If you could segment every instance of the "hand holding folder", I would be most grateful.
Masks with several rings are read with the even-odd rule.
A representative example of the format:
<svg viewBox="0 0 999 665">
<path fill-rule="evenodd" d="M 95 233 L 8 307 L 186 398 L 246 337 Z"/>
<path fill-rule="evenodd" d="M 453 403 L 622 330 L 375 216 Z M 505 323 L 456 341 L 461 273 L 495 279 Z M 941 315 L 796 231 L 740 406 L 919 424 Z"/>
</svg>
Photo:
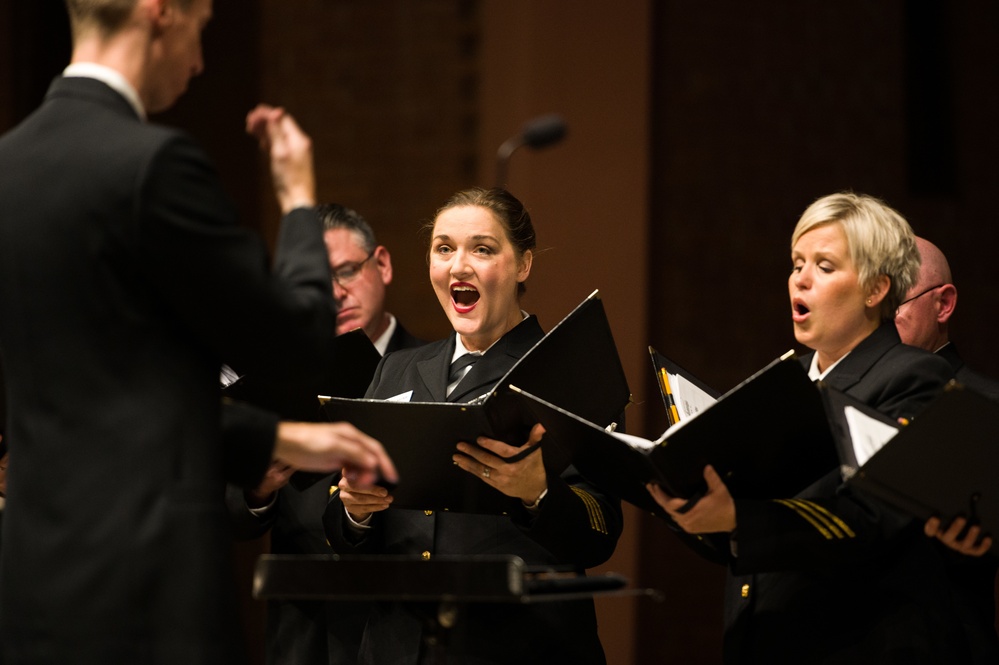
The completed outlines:
<svg viewBox="0 0 999 665">
<path fill-rule="evenodd" d="M 824 390 L 831 415 L 837 422 L 837 441 L 847 486 L 882 500 L 924 522 L 933 517 L 939 517 L 945 529 L 957 517 L 965 518 L 968 524 L 980 525 L 982 534 L 999 535 L 999 485 L 996 481 L 996 471 L 999 467 L 999 403 L 955 382 L 951 383 L 910 425 L 902 427 L 848 396 L 831 389 Z M 858 448 L 858 428 L 848 417 L 851 409 L 897 429 L 897 433 L 886 439 L 878 449 L 865 458 L 862 444 Z"/>
<path fill-rule="evenodd" d="M 599 293 L 595 291 L 527 352 L 487 394 L 469 403 L 437 402 L 396 402 L 379 400 L 331 398 L 322 407 L 330 421 L 346 420 L 382 443 L 395 463 L 401 480 L 393 490 L 394 507 L 488 513 L 501 513 L 510 509 L 511 498 L 455 466 L 452 460 L 458 442 L 474 443 L 480 435 L 521 447 L 537 420 L 507 388 L 514 382 L 605 425 L 617 420 L 631 397 Z M 561 472 L 569 462 L 555 450 L 545 453 L 545 463 L 555 472 Z M 530 448 L 506 460 L 513 463 L 531 452 Z"/>
<path fill-rule="evenodd" d="M 981 526 L 977 524 L 971 525 L 965 517 L 957 517 L 948 525 L 944 527 L 939 517 L 931 517 L 924 526 L 924 531 L 927 536 L 936 538 L 949 547 L 962 554 L 979 557 L 987 553 L 995 543 L 992 536 L 984 533 Z"/>
<path fill-rule="evenodd" d="M 656 441 L 615 434 L 526 390 L 519 390 L 522 399 L 548 431 L 543 443 L 561 448 L 575 467 L 588 479 L 625 500 L 657 514 L 663 514 L 644 487 L 649 483 L 658 484 L 671 497 L 690 499 L 706 489 L 703 473 L 709 463 L 716 469 L 732 496 L 739 498 L 768 498 L 792 496 L 836 466 L 836 455 L 820 395 L 793 354 L 785 354 L 707 407 L 670 427 Z M 690 385 L 704 385 L 688 375 Z"/>
</svg>

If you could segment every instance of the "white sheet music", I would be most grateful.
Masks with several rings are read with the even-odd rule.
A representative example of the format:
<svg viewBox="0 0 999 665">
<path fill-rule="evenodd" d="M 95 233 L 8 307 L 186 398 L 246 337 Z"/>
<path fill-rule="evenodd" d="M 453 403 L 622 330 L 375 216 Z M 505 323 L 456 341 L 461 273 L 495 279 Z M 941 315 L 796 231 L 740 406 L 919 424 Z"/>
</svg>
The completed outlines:
<svg viewBox="0 0 999 665">
<path fill-rule="evenodd" d="M 412 398 L 414 391 L 410 390 L 403 393 L 393 396 L 387 398 L 383 401 L 396 402 L 410 402 Z"/>
<path fill-rule="evenodd" d="M 668 376 L 673 397 L 679 416 L 680 421 L 668 428 L 660 438 L 660 442 L 688 422 L 692 421 L 696 416 L 714 404 L 717 400 L 681 375 L 669 373 Z"/>
<path fill-rule="evenodd" d="M 852 406 L 846 406 L 844 411 L 858 465 L 863 467 L 867 460 L 897 434 L 899 429 L 869 416 Z"/>
<path fill-rule="evenodd" d="M 670 385 L 680 418 L 681 422 L 691 418 L 716 402 L 714 398 L 681 375 L 677 374 L 669 374 Z"/>
</svg>

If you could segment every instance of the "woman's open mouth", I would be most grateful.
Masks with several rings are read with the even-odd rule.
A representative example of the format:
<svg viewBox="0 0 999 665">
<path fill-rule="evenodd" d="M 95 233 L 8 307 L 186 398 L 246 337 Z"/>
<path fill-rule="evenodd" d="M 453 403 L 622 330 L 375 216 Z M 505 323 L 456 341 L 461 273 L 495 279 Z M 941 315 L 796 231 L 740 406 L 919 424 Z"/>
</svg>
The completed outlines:
<svg viewBox="0 0 999 665">
<path fill-rule="evenodd" d="M 792 319 L 796 322 L 801 322 L 808 318 L 810 311 L 809 309 L 802 301 L 796 300 L 792 302 Z"/>
<path fill-rule="evenodd" d="M 478 291 L 474 286 L 464 283 L 457 283 L 452 285 L 450 290 L 452 301 L 456 311 L 463 313 L 470 311 L 474 308 L 479 299 L 480 295 Z"/>
</svg>

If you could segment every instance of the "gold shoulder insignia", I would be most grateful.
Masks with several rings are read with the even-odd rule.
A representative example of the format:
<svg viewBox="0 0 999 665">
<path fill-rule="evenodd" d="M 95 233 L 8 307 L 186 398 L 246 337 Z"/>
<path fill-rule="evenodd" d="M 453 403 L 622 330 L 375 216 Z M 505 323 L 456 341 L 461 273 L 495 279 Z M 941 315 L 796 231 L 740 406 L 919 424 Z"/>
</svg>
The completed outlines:
<svg viewBox="0 0 999 665">
<path fill-rule="evenodd" d="M 600 506 L 594 497 L 584 490 L 571 485 L 572 491 L 582 500 L 588 512 L 590 527 L 594 530 L 604 534 L 608 533 L 604 517 Z"/>
</svg>

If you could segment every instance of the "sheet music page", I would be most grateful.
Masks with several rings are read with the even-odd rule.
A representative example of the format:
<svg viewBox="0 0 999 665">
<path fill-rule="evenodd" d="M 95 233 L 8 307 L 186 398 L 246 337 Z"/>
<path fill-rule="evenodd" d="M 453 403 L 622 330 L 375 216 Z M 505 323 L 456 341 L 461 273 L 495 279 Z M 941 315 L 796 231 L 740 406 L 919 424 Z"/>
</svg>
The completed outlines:
<svg viewBox="0 0 999 665">
<path fill-rule="evenodd" d="M 690 419 L 711 405 L 715 403 L 715 399 L 690 381 L 678 374 L 669 374 L 670 385 L 680 418 L 681 423 Z"/>
<path fill-rule="evenodd" d="M 855 455 L 859 466 L 863 466 L 867 460 L 897 434 L 899 429 L 871 417 L 852 406 L 846 406 L 843 411 L 848 425 Z"/>
</svg>

